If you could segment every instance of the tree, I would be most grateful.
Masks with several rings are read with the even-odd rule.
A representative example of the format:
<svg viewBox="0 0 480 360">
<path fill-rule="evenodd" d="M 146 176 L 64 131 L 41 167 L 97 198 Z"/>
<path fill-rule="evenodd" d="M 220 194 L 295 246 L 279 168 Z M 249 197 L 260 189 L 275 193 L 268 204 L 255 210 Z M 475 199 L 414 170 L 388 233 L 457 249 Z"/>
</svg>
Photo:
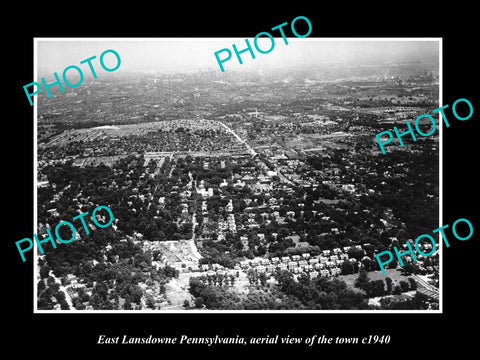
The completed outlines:
<svg viewBox="0 0 480 360">
<path fill-rule="evenodd" d="M 349 258 L 354 258 L 358 260 L 360 260 L 364 255 L 364 250 L 362 249 L 351 248 L 348 252 Z"/>
<path fill-rule="evenodd" d="M 195 298 L 195 307 L 198 308 L 203 308 L 204 306 L 204 301 L 202 297 L 199 297 Z"/>
<path fill-rule="evenodd" d="M 82 304 L 78 298 L 77 298 L 74 305 L 75 309 L 80 310 L 84 310 L 86 308 L 85 305 Z"/>
<path fill-rule="evenodd" d="M 267 281 L 267 277 L 265 273 L 261 272 L 263 273 L 260 273 L 258 277 L 260 281 L 260 283 L 262 286 L 266 286 Z"/>
<path fill-rule="evenodd" d="M 354 272 L 354 267 L 352 263 L 353 262 L 348 261 L 344 261 L 341 266 L 342 274 L 342 275 L 353 274 Z"/>
<path fill-rule="evenodd" d="M 49 287 L 53 287 L 55 284 L 55 279 L 51 276 L 49 276 L 47 280 L 47 284 Z"/>
<path fill-rule="evenodd" d="M 355 287 L 365 290 L 365 289 L 369 284 L 370 280 L 368 274 L 365 270 L 361 270 L 357 278 L 354 283 Z"/>
<path fill-rule="evenodd" d="M 392 294 L 397 295 L 401 294 L 402 290 L 399 285 L 395 285 L 393 289 Z"/>
<path fill-rule="evenodd" d="M 387 265 L 387 268 L 392 269 L 396 269 L 398 265 L 398 262 L 394 257 L 391 262 Z"/>
<path fill-rule="evenodd" d="M 38 293 L 40 293 L 46 289 L 46 288 L 45 284 L 43 280 L 39 280 L 38 284 L 37 285 L 37 289 Z"/>
<path fill-rule="evenodd" d="M 147 307 L 151 309 L 155 309 L 155 302 L 152 296 L 148 296 L 145 303 Z"/>
<path fill-rule="evenodd" d="M 60 303 L 62 311 L 63 310 L 70 310 L 70 307 L 66 301 L 67 300 L 62 300 Z"/>
<path fill-rule="evenodd" d="M 49 274 L 49 273 L 51 269 L 48 265 L 46 265 L 41 267 L 40 272 L 41 279 L 48 278 Z"/>
<path fill-rule="evenodd" d="M 247 272 L 247 277 L 249 281 L 250 284 L 255 284 L 257 281 L 257 276 L 256 271 L 252 268 L 250 268 Z"/>
<path fill-rule="evenodd" d="M 90 297 L 87 292 L 86 292 L 84 288 L 80 288 L 80 290 L 78 292 L 78 297 L 81 303 L 89 301 Z"/>
<path fill-rule="evenodd" d="M 386 277 L 385 282 L 386 280 L 387 291 L 386 289 L 387 294 L 391 294 L 392 292 L 392 284 L 393 282 L 391 278 L 390 277 Z"/>
<path fill-rule="evenodd" d="M 55 295 L 55 297 L 60 304 L 63 301 L 65 301 L 65 293 L 62 291 L 58 291 Z"/>
<path fill-rule="evenodd" d="M 166 265 L 163 269 L 163 273 L 164 273 L 166 277 L 177 278 L 178 278 L 179 274 L 179 271 L 169 265 Z"/>
<path fill-rule="evenodd" d="M 399 282 L 400 288 L 401 288 L 401 292 L 406 292 L 408 291 L 410 287 L 408 282 L 402 280 L 402 281 Z"/>
<path fill-rule="evenodd" d="M 406 263 L 402 269 L 402 272 L 406 275 L 414 274 L 417 273 L 417 267 L 412 263 Z"/>
<path fill-rule="evenodd" d="M 383 296 L 385 292 L 384 289 L 384 287 L 385 285 L 383 280 L 377 280 L 371 282 L 370 291 L 371 292 L 366 294 L 372 297 Z"/>
<path fill-rule="evenodd" d="M 415 279 L 411 277 L 409 277 L 408 280 L 410 284 L 410 289 L 412 290 L 416 290 L 417 288 L 417 283 Z"/>
</svg>

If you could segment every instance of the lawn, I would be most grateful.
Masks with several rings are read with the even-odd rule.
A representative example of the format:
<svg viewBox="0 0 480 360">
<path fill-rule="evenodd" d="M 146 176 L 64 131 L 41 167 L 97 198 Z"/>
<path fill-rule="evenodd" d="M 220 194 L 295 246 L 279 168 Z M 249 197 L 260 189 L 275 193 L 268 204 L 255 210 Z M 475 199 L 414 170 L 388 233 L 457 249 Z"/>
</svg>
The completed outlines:
<svg viewBox="0 0 480 360">
<path fill-rule="evenodd" d="M 406 281 L 408 277 L 403 275 L 399 270 L 395 269 L 386 269 L 386 274 L 384 274 L 380 271 L 376 271 L 368 272 L 368 274 L 370 281 L 383 280 L 387 277 L 389 277 L 393 280 L 393 284 L 398 284 L 401 280 Z M 342 275 L 338 275 L 338 279 L 345 281 L 348 286 L 353 290 L 358 291 L 363 293 L 363 291 L 359 289 L 354 287 L 355 280 L 358 278 L 359 274 Z"/>
</svg>

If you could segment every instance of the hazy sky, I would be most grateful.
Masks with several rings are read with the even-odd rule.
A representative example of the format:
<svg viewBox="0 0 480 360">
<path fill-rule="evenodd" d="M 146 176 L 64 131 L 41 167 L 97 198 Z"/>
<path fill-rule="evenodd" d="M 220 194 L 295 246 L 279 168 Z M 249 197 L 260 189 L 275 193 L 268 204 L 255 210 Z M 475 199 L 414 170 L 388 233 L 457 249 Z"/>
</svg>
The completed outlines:
<svg viewBox="0 0 480 360">
<path fill-rule="evenodd" d="M 398 62 L 415 61 L 426 62 L 439 61 L 439 41 L 432 39 L 403 39 L 399 40 L 389 39 L 368 40 L 311 38 L 287 38 L 289 44 L 285 45 L 283 38 L 275 38 L 275 47 L 269 54 L 261 54 L 255 50 L 252 39 L 248 38 L 257 58 L 252 59 L 248 51 L 242 54 L 243 65 L 239 64 L 232 48 L 233 43 L 240 50 L 245 48 L 245 38 L 169 38 L 147 39 L 130 38 L 122 39 L 98 39 L 94 38 L 78 39 L 37 39 L 38 73 L 41 76 L 57 72 L 60 76 L 64 68 L 70 65 L 76 65 L 88 72 L 88 64 L 79 65 L 81 61 L 95 55 L 98 57 L 92 62 L 99 75 L 104 72 L 99 65 L 100 54 L 107 49 L 113 49 L 120 55 L 122 62 L 116 73 L 123 71 L 145 71 L 149 72 L 164 71 L 194 71 L 210 69 L 221 71 L 213 53 L 226 47 L 232 51 L 232 58 L 223 64 L 226 72 L 230 70 L 251 70 L 268 67 L 299 66 L 318 63 L 347 63 L 376 64 L 388 62 Z M 260 48 L 267 50 L 270 46 L 270 40 L 265 37 L 259 41 Z M 104 61 L 115 59 L 112 54 L 107 54 Z M 221 58 L 227 55 L 223 52 Z"/>
</svg>

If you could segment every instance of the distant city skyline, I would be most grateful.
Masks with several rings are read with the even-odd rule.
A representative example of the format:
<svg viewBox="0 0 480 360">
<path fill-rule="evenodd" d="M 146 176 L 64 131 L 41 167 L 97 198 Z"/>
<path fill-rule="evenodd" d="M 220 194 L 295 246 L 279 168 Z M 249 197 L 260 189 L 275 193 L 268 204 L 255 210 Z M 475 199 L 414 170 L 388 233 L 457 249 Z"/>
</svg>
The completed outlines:
<svg viewBox="0 0 480 360">
<path fill-rule="evenodd" d="M 243 65 L 239 65 L 231 45 L 235 44 L 240 51 L 246 47 L 245 38 L 126 38 L 112 39 L 94 38 L 37 38 L 37 76 L 50 76 L 56 71 L 59 75 L 68 65 L 76 65 L 85 70 L 85 76 L 90 75 L 87 64 L 80 65 L 80 61 L 97 55 L 93 63 L 96 69 L 100 69 L 99 59 L 101 52 L 111 48 L 120 54 L 122 63 L 117 72 L 191 72 L 212 70 L 221 72 L 213 53 L 226 47 L 232 51 L 232 59 L 224 63 L 225 71 L 241 71 L 309 66 L 317 64 L 373 65 L 389 63 L 401 63 L 410 62 L 435 63 L 439 61 L 440 39 L 434 38 L 408 38 L 404 39 L 382 38 L 375 39 L 365 38 L 360 40 L 349 38 L 287 38 L 289 44 L 285 46 L 283 38 L 275 38 L 275 48 L 269 54 L 259 54 L 253 46 L 253 39 L 248 38 L 256 56 L 253 60 L 248 51 L 242 54 Z M 267 43 L 259 45 L 264 49 L 270 45 L 268 38 L 262 39 Z"/>
</svg>

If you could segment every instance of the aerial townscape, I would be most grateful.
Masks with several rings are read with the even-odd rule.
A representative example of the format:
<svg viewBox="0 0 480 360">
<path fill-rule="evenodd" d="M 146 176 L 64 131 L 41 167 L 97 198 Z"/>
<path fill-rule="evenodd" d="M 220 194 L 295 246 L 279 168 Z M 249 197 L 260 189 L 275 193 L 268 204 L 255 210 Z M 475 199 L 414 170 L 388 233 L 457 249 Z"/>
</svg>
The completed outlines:
<svg viewBox="0 0 480 360">
<path fill-rule="evenodd" d="M 85 81 L 81 87 L 52 92 L 52 98 L 38 97 L 37 142 L 37 234 L 45 236 L 45 229 L 102 205 L 110 207 L 115 219 L 110 227 L 89 232 L 77 228 L 76 240 L 56 248 L 45 246 L 45 254 L 37 254 L 36 302 L 38 310 L 149 310 L 153 311 L 240 310 L 438 310 L 440 293 L 440 251 L 428 257 L 405 258 L 402 268 L 394 258 L 383 275 L 374 254 L 406 246 L 406 242 L 439 226 L 439 134 L 412 141 L 404 138 L 405 146 L 391 146 L 383 156 L 374 136 L 439 107 L 439 78 L 438 63 L 407 62 L 370 65 L 321 65 L 317 67 L 262 70 L 212 71 L 158 73 L 120 72 Z M 420 244 L 427 253 L 432 244 L 427 242 Z"/>
</svg>

